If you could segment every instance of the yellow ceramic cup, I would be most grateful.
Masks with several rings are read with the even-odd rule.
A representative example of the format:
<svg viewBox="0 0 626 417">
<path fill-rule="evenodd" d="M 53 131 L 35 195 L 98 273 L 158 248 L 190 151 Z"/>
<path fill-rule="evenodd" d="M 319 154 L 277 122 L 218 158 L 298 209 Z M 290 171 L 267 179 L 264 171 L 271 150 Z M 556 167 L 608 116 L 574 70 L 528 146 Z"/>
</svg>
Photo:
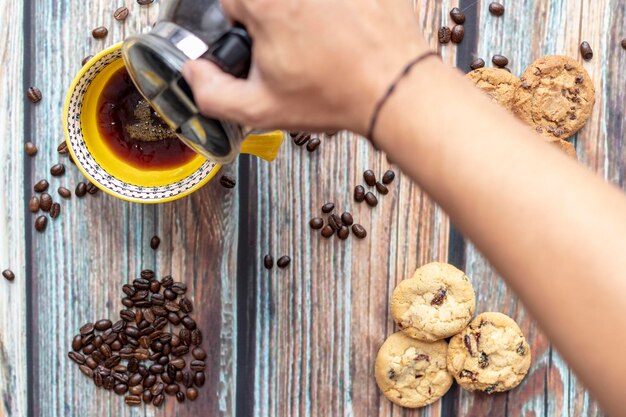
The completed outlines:
<svg viewBox="0 0 626 417">
<path fill-rule="evenodd" d="M 97 124 L 98 103 L 100 95 L 110 78 L 124 65 L 121 55 L 121 42 L 103 51 L 90 60 L 81 70 L 74 80 L 67 95 L 64 113 L 64 124 L 67 144 L 78 167 L 89 180 L 105 192 L 109 194 L 127 201 L 142 203 L 158 203 L 176 200 L 192 193 L 200 188 L 213 178 L 220 169 L 219 165 L 199 155 L 181 167 L 154 170 L 137 168 L 119 159 L 101 137 Z M 242 143 L 242 153 L 252 154 L 268 161 L 275 160 L 284 137 L 284 132 L 278 131 L 249 137 Z"/>
</svg>

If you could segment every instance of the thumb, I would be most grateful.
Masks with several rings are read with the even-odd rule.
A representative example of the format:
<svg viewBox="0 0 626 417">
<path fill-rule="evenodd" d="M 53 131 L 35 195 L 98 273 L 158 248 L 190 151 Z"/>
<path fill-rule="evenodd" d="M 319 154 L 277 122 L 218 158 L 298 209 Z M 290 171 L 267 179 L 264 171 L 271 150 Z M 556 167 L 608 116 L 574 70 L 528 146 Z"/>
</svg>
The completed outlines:
<svg viewBox="0 0 626 417">
<path fill-rule="evenodd" d="M 192 89 L 196 103 L 202 113 L 208 116 L 246 124 L 252 111 L 250 106 L 251 100 L 251 90 L 249 81 L 236 78 L 224 72 L 216 64 L 204 59 L 186 62 L 182 72 L 185 79 Z"/>
</svg>

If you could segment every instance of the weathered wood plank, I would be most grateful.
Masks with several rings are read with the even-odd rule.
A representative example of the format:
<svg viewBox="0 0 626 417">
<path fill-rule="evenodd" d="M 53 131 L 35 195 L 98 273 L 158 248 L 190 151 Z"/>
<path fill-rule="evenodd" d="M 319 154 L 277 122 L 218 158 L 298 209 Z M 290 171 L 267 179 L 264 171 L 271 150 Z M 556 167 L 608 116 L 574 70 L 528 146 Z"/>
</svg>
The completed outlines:
<svg viewBox="0 0 626 417">
<path fill-rule="evenodd" d="M 22 23 L 24 10 L 22 2 L 6 2 L 0 9 L 0 38 L 4 40 L 0 45 L 0 57 L 3 64 L 0 69 L 0 130 L 3 134 L 0 144 L 0 176 L 2 183 L 3 197 L 0 201 L 0 270 L 11 269 L 16 276 L 15 282 L 9 282 L 0 276 L 0 416 L 23 416 L 27 414 L 27 342 L 26 338 L 27 318 L 27 299 L 26 294 L 28 286 L 27 268 L 25 263 L 27 246 L 24 230 L 24 147 L 24 111 L 25 107 L 23 73 L 24 34 Z"/>
<path fill-rule="evenodd" d="M 377 152 L 364 140 L 343 132 L 336 138 L 324 139 L 319 151 L 312 155 L 290 143 L 285 144 L 278 160 L 271 165 L 254 162 L 257 183 L 252 185 L 253 194 L 258 201 L 258 222 L 255 234 L 257 240 L 254 271 L 257 281 L 256 349 L 254 391 L 254 416 L 336 416 L 440 415 L 441 402 L 421 412 L 406 412 L 381 398 L 373 377 L 374 360 L 382 341 L 395 330 L 388 311 L 388 296 L 398 281 L 410 275 L 419 264 L 434 260 L 446 260 L 448 230 L 446 216 L 407 178 L 400 175 L 392 185 L 390 194 L 381 199 L 378 207 L 373 210 L 352 200 L 353 186 L 363 183 L 362 172 L 369 168 L 380 175 L 390 167 L 383 155 Z M 363 224 L 370 232 L 366 241 L 351 239 L 343 243 L 335 237 L 327 241 L 308 227 L 309 218 L 321 215 L 320 206 L 327 201 L 334 201 L 339 215 L 344 209 L 352 212 L 356 222 Z M 427 33 L 435 34 L 442 18 L 457 2 L 424 1 L 416 3 L 418 16 Z M 276 257 L 287 254 L 293 257 L 292 266 L 286 270 L 264 271 L 261 258 L 269 251 Z M 455 50 L 451 47 L 442 51 L 447 62 L 454 63 Z M 432 47 L 437 47 L 436 39 L 431 39 Z"/>
<path fill-rule="evenodd" d="M 100 415 L 218 415 L 231 416 L 234 409 L 233 379 L 235 358 L 237 219 L 229 214 L 239 206 L 236 193 L 225 193 L 215 182 L 185 200 L 156 207 L 129 204 L 100 193 L 96 196 L 64 202 L 61 217 L 51 223 L 43 236 L 33 232 L 33 325 L 29 336 L 32 342 L 34 416 Z M 72 336 L 82 323 L 104 317 L 117 318 L 120 309 L 121 285 L 137 277 L 142 268 L 153 268 L 161 275 L 171 274 L 177 279 L 186 282 L 195 305 L 194 315 L 204 333 L 204 347 L 208 350 L 207 380 L 197 403 L 180 405 L 170 397 L 161 412 L 146 406 L 135 411 L 124 405 L 122 398 L 94 387 L 66 357 Z M 33 83 L 39 85 L 45 97 L 34 113 L 31 122 L 32 135 L 40 142 L 40 157 L 33 169 L 33 178 L 49 178 L 48 168 L 60 159 L 55 150 L 62 137 L 61 113 L 66 89 L 79 68 L 83 57 L 122 40 L 128 34 L 149 29 L 156 16 L 158 6 L 142 7 L 130 0 L 124 2 L 132 10 L 129 19 L 123 24 L 115 21 L 111 14 L 121 4 L 98 0 L 89 3 L 68 1 L 35 3 L 32 12 Z M 50 183 L 56 200 L 56 188 L 63 183 L 73 189 L 82 176 L 70 163 L 67 175 Z M 90 34 L 93 27 L 105 25 L 111 31 L 105 41 L 94 40 Z M 156 233 L 162 238 L 161 248 L 155 253 L 149 246 L 149 239 Z"/>
</svg>

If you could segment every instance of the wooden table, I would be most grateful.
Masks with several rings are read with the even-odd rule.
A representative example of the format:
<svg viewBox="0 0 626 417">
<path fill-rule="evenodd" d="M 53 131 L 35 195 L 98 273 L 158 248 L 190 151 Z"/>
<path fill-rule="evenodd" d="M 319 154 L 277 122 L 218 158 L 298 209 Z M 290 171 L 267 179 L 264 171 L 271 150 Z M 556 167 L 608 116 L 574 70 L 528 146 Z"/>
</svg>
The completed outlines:
<svg viewBox="0 0 626 417">
<path fill-rule="evenodd" d="M 127 34 L 150 29 L 159 5 L 140 7 L 135 1 L 125 0 L 132 13 L 124 25 L 113 20 L 112 11 L 125 2 L 104 0 L 80 1 L 6 0 L 0 8 L 1 53 L 0 84 L 0 168 L 4 198 L 0 199 L 0 269 L 11 268 L 18 276 L 13 284 L 0 279 L 0 416 L 127 416 L 150 415 L 209 416 L 594 416 L 602 414 L 512 292 L 471 244 L 465 242 L 449 223 L 444 213 L 408 178 L 400 176 L 374 211 L 352 202 L 351 193 L 366 168 L 381 173 L 390 167 L 384 155 L 372 149 L 366 141 L 345 133 L 325 141 L 314 155 L 285 142 L 278 160 L 271 164 L 244 157 L 224 171 L 238 177 L 237 189 L 229 192 L 213 182 L 192 196 L 175 203 L 153 206 L 132 205 L 105 195 L 65 202 L 60 218 L 50 224 L 45 234 L 35 233 L 27 204 L 34 181 L 49 177 L 48 168 L 60 158 L 54 150 L 63 137 L 61 115 L 65 92 L 85 56 L 124 39 Z M 491 396 L 467 393 L 455 386 L 442 401 L 420 411 L 401 410 L 380 396 L 372 374 L 377 349 L 394 328 L 388 307 L 390 291 L 419 265 L 434 260 L 450 262 L 467 271 L 478 293 L 478 311 L 501 311 L 517 319 L 532 346 L 533 366 L 523 384 L 512 392 Z M 578 57 L 578 42 L 588 39 L 596 55 L 586 66 L 596 84 L 598 101 L 591 121 L 575 140 L 581 162 L 608 180 L 624 188 L 625 146 L 626 54 L 618 44 L 625 35 L 626 5 L 623 0 L 567 0 L 503 1 L 508 10 L 503 18 L 490 17 L 487 0 L 460 2 L 467 15 L 466 38 L 461 47 L 436 45 L 436 32 L 457 0 L 415 0 L 418 20 L 446 61 L 467 71 L 471 57 L 502 53 L 511 59 L 510 69 L 517 75 L 538 56 L 554 53 Z M 146 266 L 185 281 L 191 289 L 209 356 L 206 384 L 197 403 L 180 405 L 170 399 L 164 409 L 126 407 L 120 397 L 95 388 L 66 357 L 72 337 L 83 322 L 118 315 L 121 284 L 133 279 Z M 370 231 L 367 241 L 325 241 L 309 229 L 307 222 L 329 200 L 350 211 Z M 262 266 L 262 256 L 269 252 L 294 258 L 289 269 L 267 271 Z M 82 175 L 69 163 L 67 175 L 51 184 L 74 187 Z M 39 86 L 45 99 L 34 106 L 23 98 L 29 85 Z M 40 146 L 35 159 L 24 158 L 23 145 L 28 139 Z M 102 24 L 111 30 L 105 41 L 92 39 L 90 30 Z M 164 241 L 156 253 L 147 244 L 155 233 Z"/>
</svg>

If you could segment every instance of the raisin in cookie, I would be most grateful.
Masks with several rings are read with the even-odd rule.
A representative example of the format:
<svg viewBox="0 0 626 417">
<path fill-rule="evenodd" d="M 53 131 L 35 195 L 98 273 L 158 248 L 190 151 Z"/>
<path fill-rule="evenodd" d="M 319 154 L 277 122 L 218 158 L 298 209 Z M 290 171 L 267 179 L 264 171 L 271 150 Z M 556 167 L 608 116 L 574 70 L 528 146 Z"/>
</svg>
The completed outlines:
<svg viewBox="0 0 626 417">
<path fill-rule="evenodd" d="M 391 312 L 400 329 L 407 335 L 413 338 L 425 341 L 435 341 L 449 337 L 459 332 L 466 327 L 475 311 L 475 297 L 474 290 L 467 276 L 461 271 L 451 265 L 443 263 L 430 263 L 417 269 L 412 278 L 402 281 L 394 290 L 391 301 Z"/>
<path fill-rule="evenodd" d="M 492 100 L 508 110 L 512 109 L 514 98 L 517 90 L 521 83 L 520 79 L 504 69 L 494 68 L 480 68 L 469 73 L 465 76 L 480 89 L 486 93 Z"/>
<path fill-rule="evenodd" d="M 515 387 L 523 380 L 529 369 L 531 362 L 531 356 L 530 349 L 518 325 L 510 318 L 504 314 L 493 312 L 486 312 L 478 315 L 465 330 L 451 339 L 447 357 L 447 366 L 449 371 L 455 378 L 458 384 L 463 388 L 472 391 L 479 390 L 489 393 L 507 391 Z"/>
<path fill-rule="evenodd" d="M 595 89 L 588 73 L 576 60 L 565 56 L 547 56 L 537 60 L 527 68 L 521 79 L 521 83 L 516 93 L 513 108 L 514 113 L 550 141 L 556 141 L 569 138 L 581 129 L 590 117 L 595 101 Z"/>
<path fill-rule="evenodd" d="M 403 407 L 412 408 L 422 407 L 434 402 L 443 396 L 452 385 L 453 379 L 446 369 L 447 342 L 443 341 L 429 343 L 418 341 L 398 332 L 390 336 L 384 343 L 378 353 L 375 366 L 375 377 L 380 390 L 391 401 Z"/>
</svg>

